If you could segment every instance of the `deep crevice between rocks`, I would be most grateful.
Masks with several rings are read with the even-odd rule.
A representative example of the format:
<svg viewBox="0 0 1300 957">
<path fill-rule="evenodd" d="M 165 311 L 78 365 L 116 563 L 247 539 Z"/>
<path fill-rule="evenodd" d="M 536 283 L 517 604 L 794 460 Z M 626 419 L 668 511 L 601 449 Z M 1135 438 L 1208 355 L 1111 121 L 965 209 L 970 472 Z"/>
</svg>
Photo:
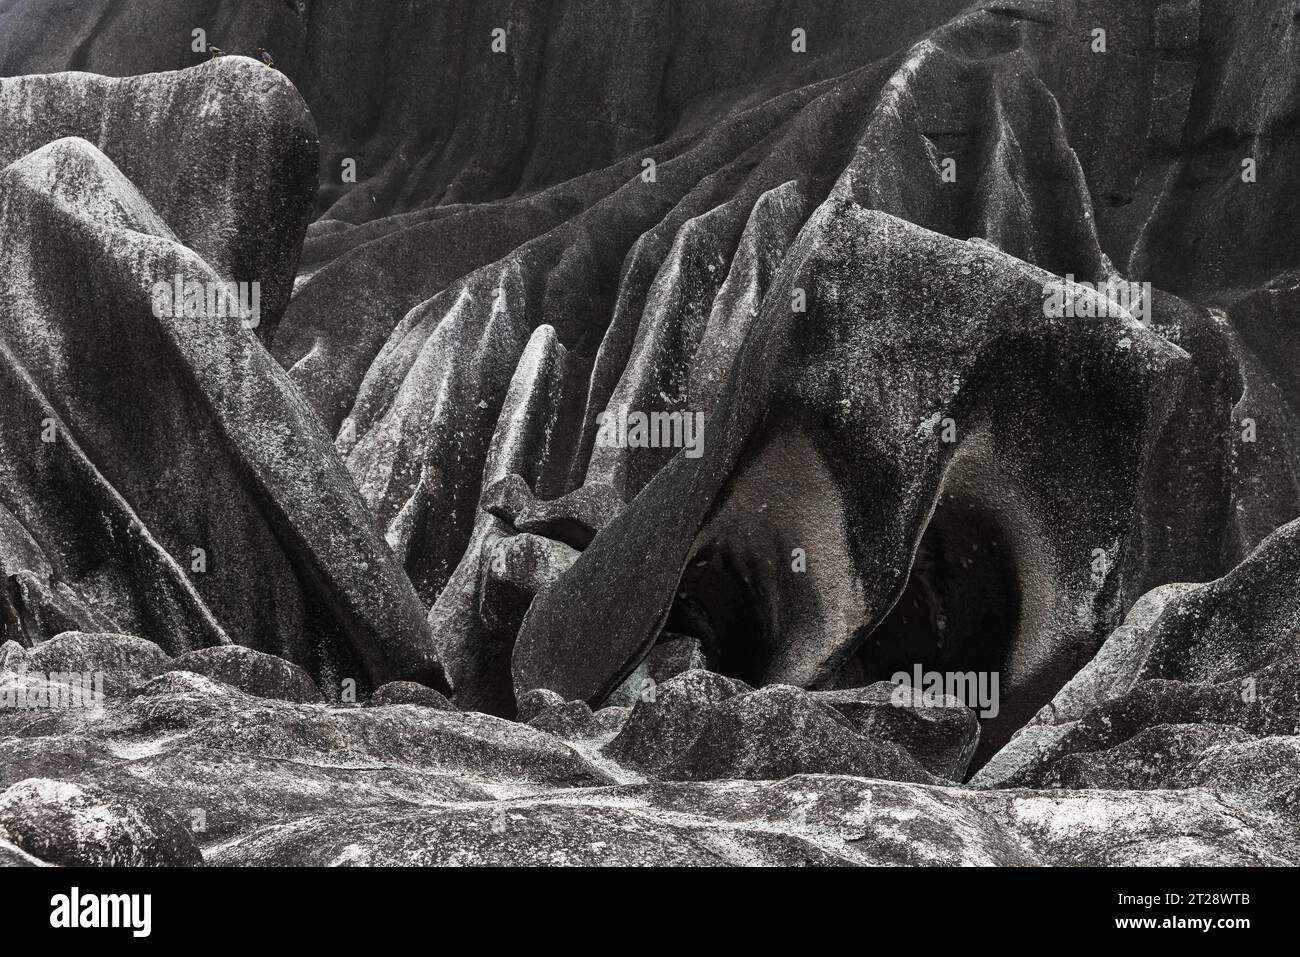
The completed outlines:
<svg viewBox="0 0 1300 957">
<path fill-rule="evenodd" d="M 664 634 L 684 635 L 697 640 L 710 669 L 753 685 L 761 684 L 767 643 L 759 640 L 765 629 L 757 603 L 744 576 L 724 551 L 710 551 L 696 556 L 685 570 L 663 629 Z"/>
<path fill-rule="evenodd" d="M 914 682 L 917 669 L 923 677 L 932 673 L 974 675 L 977 683 L 958 685 L 975 691 L 981 687 L 1001 692 L 1001 680 L 995 689 L 986 676 L 1003 673 L 1021 627 L 1022 597 L 1012 547 L 994 511 L 983 504 L 945 492 L 922 536 L 905 586 L 896 604 L 859 647 L 855 656 L 864 684 L 890 680 L 901 672 Z M 1017 729 L 1006 725 L 999 706 L 998 714 L 981 718 L 981 742 L 972 773 Z M 967 698 L 965 703 L 978 714 L 988 702 Z"/>
<path fill-rule="evenodd" d="M 987 435 L 973 435 L 964 442 L 945 471 L 936 506 L 926 524 L 910 566 L 906 584 L 890 611 L 852 640 L 856 647 L 834 677 L 805 686 L 812 688 L 852 688 L 892 679 L 897 673 L 971 676 L 973 681 L 956 683 L 969 694 L 959 694 L 980 719 L 982 737 L 970 773 L 977 771 L 1069 677 L 1070 673 L 1040 673 L 1041 644 L 1053 640 L 1053 610 L 1061 584 L 1023 488 L 995 453 Z M 732 509 L 728 535 L 710 535 L 684 571 L 660 637 L 686 635 L 697 640 L 710 669 L 758 687 L 775 679 L 784 645 L 774 630 L 781 609 L 800 598 L 775 590 L 777 569 L 757 557 L 781 553 L 773 542 L 806 540 L 786 526 L 767 527 L 778 508 L 760 511 L 746 498 L 749 508 Z M 975 693 L 981 690 L 995 695 L 996 713 Z"/>
</svg>

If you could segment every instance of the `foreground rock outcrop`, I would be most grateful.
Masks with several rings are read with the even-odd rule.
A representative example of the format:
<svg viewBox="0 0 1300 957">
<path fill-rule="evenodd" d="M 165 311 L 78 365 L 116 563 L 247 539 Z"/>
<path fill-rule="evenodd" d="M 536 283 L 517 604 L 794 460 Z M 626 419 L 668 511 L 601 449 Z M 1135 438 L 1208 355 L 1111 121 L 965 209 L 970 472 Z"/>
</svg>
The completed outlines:
<svg viewBox="0 0 1300 957">
<path fill-rule="evenodd" d="M 1278 786 L 1290 772 L 1274 765 L 1270 789 L 1233 780 L 1231 764 L 1209 761 L 1221 773 L 1187 776 L 1198 756 L 1173 752 L 1138 780 L 1130 762 L 1109 751 L 1089 780 L 1060 780 L 1053 789 L 971 790 L 934 780 L 891 740 L 860 731 L 813 695 L 789 687 L 754 691 L 707 672 L 692 671 L 664 685 L 659 701 L 640 704 L 614 728 L 592 724 L 580 735 L 414 703 L 346 705 L 275 700 L 181 669 L 176 661 L 128 694 L 106 695 L 95 708 L 0 708 L 0 862 L 20 866 L 45 863 L 138 865 L 683 864 L 1300 864 L 1300 831 L 1296 829 L 1294 776 L 1289 797 Z M 0 695 L 50 686 L 53 675 L 0 671 Z M 1295 752 L 1294 737 L 1257 740 L 1270 757 Z M 105 660 L 103 641 L 96 657 L 66 652 L 66 665 L 85 669 Z M 1242 732 L 1221 742 L 1244 745 L 1251 738 Z M 727 733 L 725 724 L 743 721 L 743 734 Z"/>
</svg>

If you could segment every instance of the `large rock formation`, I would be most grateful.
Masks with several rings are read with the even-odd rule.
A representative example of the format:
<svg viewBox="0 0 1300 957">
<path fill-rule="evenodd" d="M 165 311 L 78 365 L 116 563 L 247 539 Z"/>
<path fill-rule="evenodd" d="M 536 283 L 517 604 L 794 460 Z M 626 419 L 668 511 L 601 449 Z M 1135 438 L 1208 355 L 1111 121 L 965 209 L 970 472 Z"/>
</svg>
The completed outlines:
<svg viewBox="0 0 1300 957">
<path fill-rule="evenodd" d="M 515 2 L 463 0 L 378 9 L 355 0 L 149 2 L 14 0 L 0 8 L 0 682 L 30 708 L 0 709 L 0 861 L 179 863 L 642 862 L 1296 863 L 1300 720 L 1295 581 L 1300 560 L 1300 198 L 1300 0 L 1059 0 Z M 100 675 L 105 696 L 91 717 L 61 706 L 67 681 Z M 89 814 L 114 821 L 95 844 L 81 824 Z M 219 820 L 185 825 L 193 807 L 220 808 Z"/>
<path fill-rule="evenodd" d="M 102 151 L 82 138 L 57 138 L 0 171 L 0 239 L 5 297 L 0 303 L 0 370 L 8 400 L 0 426 L 4 479 L 0 485 L 7 636 L 32 644 L 68 628 L 135 633 L 175 652 L 234 640 L 300 661 L 325 679 L 376 682 L 406 676 L 438 681 L 439 673 L 416 596 L 383 542 L 324 430 L 250 328 L 246 314 L 224 308 L 210 292 L 228 281 L 175 235 L 162 217 Z M 159 302 L 157 283 L 169 292 Z"/>
</svg>

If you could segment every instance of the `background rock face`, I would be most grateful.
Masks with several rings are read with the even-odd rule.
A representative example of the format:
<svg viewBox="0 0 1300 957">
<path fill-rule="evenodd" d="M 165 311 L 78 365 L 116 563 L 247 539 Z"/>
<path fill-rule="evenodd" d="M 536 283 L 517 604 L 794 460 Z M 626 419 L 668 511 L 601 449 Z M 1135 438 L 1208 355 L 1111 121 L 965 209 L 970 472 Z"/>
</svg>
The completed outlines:
<svg viewBox="0 0 1300 957">
<path fill-rule="evenodd" d="M 0 863 L 1300 863 L 1300 377 L 1300 124 L 1300 0 L 826 2 L 822 0 L 329 2 L 13 0 L 0 9 Z M 658 415 L 667 444 L 611 441 L 607 423 Z M 256 316 L 215 309 L 209 289 L 256 282 Z"/>
<path fill-rule="evenodd" d="M 314 193 L 312 186 L 317 170 L 317 137 L 312 117 L 288 78 L 247 59 L 233 58 L 228 63 L 207 63 L 192 69 L 119 79 L 82 74 L 59 74 L 13 78 L 0 82 L 6 137 L 0 149 L 0 166 L 6 166 L 59 137 L 74 136 L 93 142 L 136 187 L 182 243 L 197 252 L 218 274 L 233 280 L 262 283 L 260 334 L 269 337 L 287 304 Z"/>
</svg>

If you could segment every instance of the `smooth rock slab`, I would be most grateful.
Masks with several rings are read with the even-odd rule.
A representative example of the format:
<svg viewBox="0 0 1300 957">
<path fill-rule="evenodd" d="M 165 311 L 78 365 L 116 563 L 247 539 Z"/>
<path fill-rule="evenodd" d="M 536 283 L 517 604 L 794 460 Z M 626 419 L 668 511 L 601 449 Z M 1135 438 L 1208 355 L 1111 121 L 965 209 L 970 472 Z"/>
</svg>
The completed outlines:
<svg viewBox="0 0 1300 957">
<path fill-rule="evenodd" d="M 471 781 L 490 780 L 568 787 L 608 784 L 606 776 L 550 735 L 516 723 L 486 715 L 420 708 L 328 708 L 306 705 L 258 704 L 239 706 L 230 717 L 205 720 L 190 732 L 189 740 L 206 747 L 257 758 L 303 761 L 338 767 L 366 766 L 376 768 L 392 764 L 461 776 Z"/>
<path fill-rule="evenodd" d="M 365 812 L 335 817 L 313 817 L 262 830 L 221 849 L 215 860 L 223 865 L 294 866 L 587 866 L 763 864 L 789 866 L 844 863 L 841 859 L 794 836 L 767 833 L 760 829 L 736 831 L 720 837 L 706 828 L 647 821 L 638 810 L 584 803 L 555 803 L 517 807 L 510 804 L 399 814 L 379 819 Z"/>
<path fill-rule="evenodd" d="M 1086 865 L 1148 863 L 1170 857 L 1190 863 L 1287 864 L 1300 859 L 1300 846 L 1272 819 L 1227 805 L 1208 792 L 983 792 L 821 775 L 800 775 L 778 782 L 659 782 L 504 801 L 492 805 L 415 811 L 376 810 L 313 816 L 263 828 L 215 849 L 209 860 L 218 865 L 745 865 Z"/>
</svg>

